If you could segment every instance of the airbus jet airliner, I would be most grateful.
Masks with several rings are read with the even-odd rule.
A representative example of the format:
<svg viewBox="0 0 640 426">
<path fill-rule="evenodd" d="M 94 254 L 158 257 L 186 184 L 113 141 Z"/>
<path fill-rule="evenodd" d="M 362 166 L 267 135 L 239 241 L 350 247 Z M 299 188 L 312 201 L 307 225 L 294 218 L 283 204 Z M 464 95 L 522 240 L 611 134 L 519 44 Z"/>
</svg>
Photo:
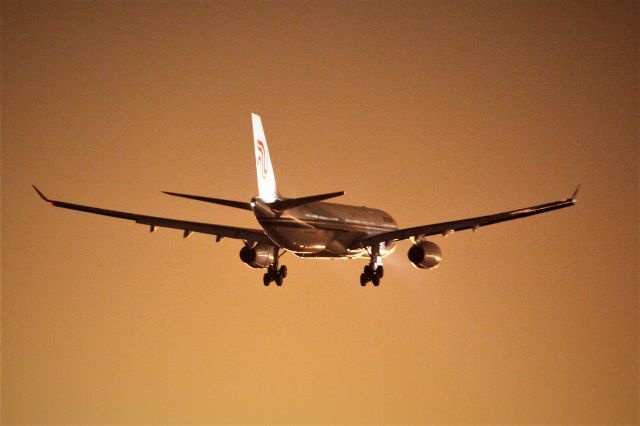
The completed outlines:
<svg viewBox="0 0 640 426">
<path fill-rule="evenodd" d="M 287 274 L 287 266 L 279 264 L 280 258 L 286 251 L 305 258 L 363 258 L 369 260 L 360 276 L 360 284 L 364 286 L 371 281 L 377 287 L 384 273 L 382 259 L 393 251 L 398 241 L 410 239 L 413 243 L 408 252 L 408 258 L 415 267 L 422 269 L 432 269 L 438 266 L 441 260 L 441 252 L 438 246 L 427 238 L 436 235 L 446 236 L 452 232 L 470 229 L 474 231 L 483 226 L 543 213 L 575 205 L 579 186 L 570 198 L 529 207 L 484 216 L 400 229 L 390 214 L 378 209 L 325 202 L 325 200 L 344 195 L 343 191 L 297 198 L 285 198 L 279 193 L 261 119 L 258 115 L 252 113 L 253 137 L 258 185 L 258 194 L 248 202 L 237 201 L 171 192 L 165 194 L 252 211 L 262 229 L 252 229 L 151 216 L 112 210 L 48 199 L 37 187 L 33 186 L 40 197 L 54 206 L 129 220 L 149 226 L 152 233 L 159 227 L 172 228 L 182 230 L 184 239 L 194 232 L 215 235 L 217 241 L 226 238 L 242 240 L 243 246 L 240 251 L 240 260 L 253 268 L 266 270 L 263 276 L 263 282 L 266 287 L 273 281 L 280 287 Z"/>
</svg>

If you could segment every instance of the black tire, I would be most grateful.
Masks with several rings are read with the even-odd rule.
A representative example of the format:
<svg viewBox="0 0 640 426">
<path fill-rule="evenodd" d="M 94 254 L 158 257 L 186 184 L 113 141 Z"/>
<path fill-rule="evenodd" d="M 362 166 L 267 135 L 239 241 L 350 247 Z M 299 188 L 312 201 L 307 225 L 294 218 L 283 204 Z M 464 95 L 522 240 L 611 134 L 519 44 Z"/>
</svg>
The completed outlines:
<svg viewBox="0 0 640 426">
<path fill-rule="evenodd" d="M 274 281 L 277 275 L 277 269 L 272 265 L 270 265 L 267 269 L 267 273 L 271 279 L 273 281 Z"/>
<path fill-rule="evenodd" d="M 275 282 L 277 286 L 281 286 L 283 283 L 283 277 L 281 275 L 277 275 L 274 281 L 276 281 Z"/>
<path fill-rule="evenodd" d="M 366 286 L 366 285 L 369 280 L 365 273 L 362 273 L 360 276 L 360 283 L 362 287 Z"/>
<path fill-rule="evenodd" d="M 372 277 L 373 273 L 373 268 L 370 266 L 372 265 L 366 265 L 364 268 L 364 275 L 369 279 Z"/>
<path fill-rule="evenodd" d="M 384 269 L 382 265 L 380 265 L 376 270 L 376 274 L 378 275 L 380 279 L 382 279 L 384 274 Z"/>
<path fill-rule="evenodd" d="M 374 274 L 372 278 L 373 285 L 375 286 L 379 286 L 380 282 L 380 276 L 376 274 Z"/>
<path fill-rule="evenodd" d="M 271 282 L 271 278 L 269 273 L 265 273 L 263 276 L 263 283 L 265 286 L 269 286 L 270 282 Z"/>
<path fill-rule="evenodd" d="M 287 274 L 287 269 L 286 265 L 283 265 L 280 267 L 279 274 L 282 278 L 286 278 Z"/>
</svg>

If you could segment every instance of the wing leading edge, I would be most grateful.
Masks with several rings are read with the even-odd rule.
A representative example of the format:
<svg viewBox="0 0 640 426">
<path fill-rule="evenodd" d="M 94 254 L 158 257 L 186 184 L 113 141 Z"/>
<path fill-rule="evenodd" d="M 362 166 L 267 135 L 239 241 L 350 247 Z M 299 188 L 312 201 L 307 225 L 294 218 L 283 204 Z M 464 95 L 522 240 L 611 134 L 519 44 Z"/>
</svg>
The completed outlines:
<svg viewBox="0 0 640 426">
<path fill-rule="evenodd" d="M 475 231 L 480 227 L 502 222 L 539 214 L 575 205 L 577 201 L 576 197 L 580 187 L 579 184 L 572 196 L 567 199 L 495 214 L 465 219 L 408 228 L 383 233 L 357 240 L 352 244 L 351 248 L 355 249 L 369 247 L 379 244 L 393 242 L 411 238 L 416 238 L 436 235 L 440 234 L 444 236 L 456 231 L 471 229 Z"/>
<path fill-rule="evenodd" d="M 219 241 L 223 237 L 271 245 L 275 245 L 263 231 L 259 230 L 229 226 L 204 223 L 152 216 L 112 210 L 76 204 L 48 199 L 35 185 L 31 185 L 42 199 L 48 202 L 53 206 L 123 219 L 135 221 L 133 222 L 149 226 L 152 232 L 158 227 L 170 228 L 183 230 L 185 238 L 194 232 L 215 235 Z"/>
</svg>

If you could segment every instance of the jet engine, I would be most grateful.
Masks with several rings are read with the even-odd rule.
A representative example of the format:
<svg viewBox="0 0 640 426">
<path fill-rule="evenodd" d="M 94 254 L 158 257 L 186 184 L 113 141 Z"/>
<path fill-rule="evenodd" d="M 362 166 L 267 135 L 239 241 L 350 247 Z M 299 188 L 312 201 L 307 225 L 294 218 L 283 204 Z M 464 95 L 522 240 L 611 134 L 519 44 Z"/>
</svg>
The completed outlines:
<svg viewBox="0 0 640 426">
<path fill-rule="evenodd" d="M 408 252 L 408 257 L 415 267 L 422 269 L 432 269 L 437 267 L 441 261 L 442 258 L 440 248 L 433 242 L 426 240 L 420 240 L 411 247 Z"/>
<path fill-rule="evenodd" d="M 274 263 L 274 247 L 272 246 L 262 244 L 258 244 L 251 248 L 246 246 L 241 249 L 240 254 L 240 259 L 253 268 L 266 268 Z"/>
</svg>

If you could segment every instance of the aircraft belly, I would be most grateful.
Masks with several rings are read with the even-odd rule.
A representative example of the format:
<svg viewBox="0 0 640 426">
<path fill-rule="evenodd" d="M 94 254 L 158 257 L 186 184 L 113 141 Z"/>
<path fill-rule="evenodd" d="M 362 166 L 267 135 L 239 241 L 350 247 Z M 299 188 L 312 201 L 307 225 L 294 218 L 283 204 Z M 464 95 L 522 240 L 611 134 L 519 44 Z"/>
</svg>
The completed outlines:
<svg viewBox="0 0 640 426">
<path fill-rule="evenodd" d="M 311 228 L 294 228 L 286 226 L 282 226 L 274 225 L 265 227 L 265 231 L 269 237 L 281 247 L 293 252 L 302 253 L 315 253 L 323 250 L 333 237 L 333 232 L 321 229 Z"/>
<path fill-rule="evenodd" d="M 294 227 L 286 225 L 264 223 L 263 228 L 269 237 L 282 248 L 295 253 L 305 254 L 323 253 L 323 257 L 335 257 L 352 256 L 355 254 L 348 248 L 353 240 L 362 234 L 351 232 L 346 230 L 311 227 Z"/>
</svg>

